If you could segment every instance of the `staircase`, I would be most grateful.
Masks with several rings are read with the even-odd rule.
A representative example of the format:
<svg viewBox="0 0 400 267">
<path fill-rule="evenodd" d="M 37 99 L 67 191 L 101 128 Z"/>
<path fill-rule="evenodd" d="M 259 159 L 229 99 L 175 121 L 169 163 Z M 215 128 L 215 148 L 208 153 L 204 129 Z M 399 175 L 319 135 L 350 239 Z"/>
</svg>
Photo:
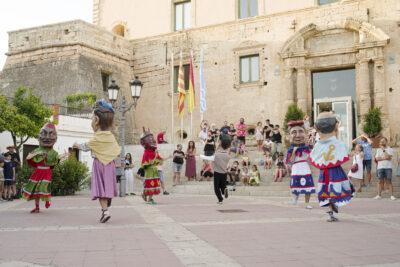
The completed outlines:
<svg viewBox="0 0 400 267">
<path fill-rule="evenodd" d="M 261 153 L 253 145 L 248 148 L 248 154 L 251 164 L 257 164 L 261 175 L 261 182 L 260 186 L 244 186 L 240 183 L 236 184 L 235 191 L 232 191 L 233 187 L 229 186 L 231 196 L 232 195 L 247 196 L 259 196 L 282 197 L 287 197 L 291 196 L 289 189 L 290 180 L 289 176 L 285 177 L 282 182 L 273 182 L 274 168 L 270 170 L 266 170 L 258 164 L 263 157 Z M 172 188 L 171 192 L 181 194 L 189 194 L 210 195 L 214 195 L 213 182 L 203 182 L 192 181 L 190 182 L 185 182 L 181 185 L 176 186 Z M 371 198 L 377 195 L 377 181 L 375 170 L 373 169 L 371 186 L 362 188 L 362 192 L 357 194 L 357 198 Z M 394 189 L 394 195 L 398 198 L 400 198 L 400 178 L 395 176 L 396 172 L 394 168 L 392 182 Z M 317 185 L 319 170 L 312 167 L 312 171 L 315 184 Z M 351 163 L 349 162 L 343 165 L 343 169 L 347 172 L 350 168 Z M 388 191 L 384 191 L 382 197 L 386 198 L 391 196 Z M 201 168 L 201 161 L 197 160 L 198 168 Z M 239 158 L 236 160 L 240 160 L 240 156 Z M 394 166 L 398 166 L 395 163 Z"/>
</svg>

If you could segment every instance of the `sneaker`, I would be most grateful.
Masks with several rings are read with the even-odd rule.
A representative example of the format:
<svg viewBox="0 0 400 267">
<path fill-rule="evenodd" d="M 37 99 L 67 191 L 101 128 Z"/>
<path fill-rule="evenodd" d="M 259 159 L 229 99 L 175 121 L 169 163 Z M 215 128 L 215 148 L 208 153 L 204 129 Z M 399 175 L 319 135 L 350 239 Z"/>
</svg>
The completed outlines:
<svg viewBox="0 0 400 267">
<path fill-rule="evenodd" d="M 222 205 L 223 203 L 223 201 L 218 201 L 217 204 Z"/>
<path fill-rule="evenodd" d="M 108 210 L 104 210 L 106 211 L 103 211 L 102 219 L 99 221 L 102 223 L 106 223 L 111 217 L 110 212 Z"/>
<path fill-rule="evenodd" d="M 225 188 L 224 191 L 224 197 L 227 198 L 228 198 L 228 188 Z"/>
<path fill-rule="evenodd" d="M 166 191 L 165 192 L 164 190 L 163 195 L 169 195 L 170 193 Z"/>
<path fill-rule="evenodd" d="M 314 208 L 310 205 L 306 205 L 306 209 L 312 209 Z"/>
<path fill-rule="evenodd" d="M 394 201 L 395 199 L 396 201 L 396 196 L 395 198 L 393 195 L 389 198 Z"/>
<path fill-rule="evenodd" d="M 380 200 L 382 197 L 378 195 L 373 198 L 376 200 Z"/>
</svg>

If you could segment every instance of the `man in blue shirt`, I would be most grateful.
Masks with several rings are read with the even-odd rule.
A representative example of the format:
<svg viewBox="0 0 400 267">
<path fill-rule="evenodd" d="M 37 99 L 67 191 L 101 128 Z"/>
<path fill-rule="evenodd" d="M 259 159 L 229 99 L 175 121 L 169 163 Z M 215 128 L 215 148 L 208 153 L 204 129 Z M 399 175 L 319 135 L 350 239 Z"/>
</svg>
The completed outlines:
<svg viewBox="0 0 400 267">
<path fill-rule="evenodd" d="M 372 177 L 371 173 L 372 165 L 372 141 L 368 136 L 367 134 L 363 134 L 358 137 L 352 141 L 354 145 L 355 144 L 360 144 L 363 148 L 364 155 L 363 164 L 363 169 L 366 170 L 367 174 L 367 185 L 370 185 Z M 365 186 L 365 182 L 364 180 L 364 184 Z"/>
</svg>

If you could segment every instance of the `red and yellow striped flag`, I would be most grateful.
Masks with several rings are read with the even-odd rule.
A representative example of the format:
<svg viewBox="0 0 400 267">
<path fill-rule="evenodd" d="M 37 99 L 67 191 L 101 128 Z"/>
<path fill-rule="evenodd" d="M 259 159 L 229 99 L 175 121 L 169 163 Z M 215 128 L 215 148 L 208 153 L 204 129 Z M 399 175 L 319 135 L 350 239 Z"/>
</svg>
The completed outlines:
<svg viewBox="0 0 400 267">
<path fill-rule="evenodd" d="M 189 113 L 192 113 L 194 109 L 195 105 L 195 94 L 194 81 L 193 62 L 193 55 L 191 52 L 190 56 L 189 73 L 189 81 L 188 100 L 188 109 Z"/>
<path fill-rule="evenodd" d="M 178 113 L 180 117 L 183 117 L 184 113 L 185 99 L 186 93 L 185 88 L 184 73 L 182 64 L 182 60 L 181 59 L 180 63 L 178 75 L 178 94 L 179 92 L 178 99 Z"/>
</svg>

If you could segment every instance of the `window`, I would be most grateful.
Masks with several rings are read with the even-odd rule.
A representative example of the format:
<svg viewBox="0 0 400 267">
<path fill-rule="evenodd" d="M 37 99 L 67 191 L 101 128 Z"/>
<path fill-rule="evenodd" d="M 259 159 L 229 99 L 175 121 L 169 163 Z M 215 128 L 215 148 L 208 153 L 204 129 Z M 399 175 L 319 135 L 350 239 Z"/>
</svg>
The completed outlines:
<svg viewBox="0 0 400 267">
<path fill-rule="evenodd" d="M 189 1 L 185 2 L 180 2 L 175 4 L 175 31 L 178 31 L 186 29 L 190 27 L 191 15 L 191 3 L 192 2 Z"/>
<path fill-rule="evenodd" d="M 333 3 L 339 1 L 337 0 L 318 0 L 318 4 L 321 5 L 323 5 Z"/>
<path fill-rule="evenodd" d="M 258 0 L 238 0 L 239 2 L 239 18 L 244 18 L 257 16 L 258 14 Z"/>
<path fill-rule="evenodd" d="M 255 82 L 259 81 L 259 55 L 249 55 L 251 56 L 246 56 L 240 57 L 240 83 L 248 83 Z"/>
<path fill-rule="evenodd" d="M 185 64 L 187 65 L 183 65 L 184 78 L 185 86 L 185 90 L 189 90 L 189 64 Z M 178 88 L 178 82 L 179 66 L 175 66 L 174 69 L 174 92 L 177 93 L 178 91 L 177 86 Z"/>
<path fill-rule="evenodd" d="M 108 88 L 110 77 L 111 76 L 107 73 L 101 72 L 102 85 L 103 89 L 104 92 L 108 92 Z"/>
</svg>

